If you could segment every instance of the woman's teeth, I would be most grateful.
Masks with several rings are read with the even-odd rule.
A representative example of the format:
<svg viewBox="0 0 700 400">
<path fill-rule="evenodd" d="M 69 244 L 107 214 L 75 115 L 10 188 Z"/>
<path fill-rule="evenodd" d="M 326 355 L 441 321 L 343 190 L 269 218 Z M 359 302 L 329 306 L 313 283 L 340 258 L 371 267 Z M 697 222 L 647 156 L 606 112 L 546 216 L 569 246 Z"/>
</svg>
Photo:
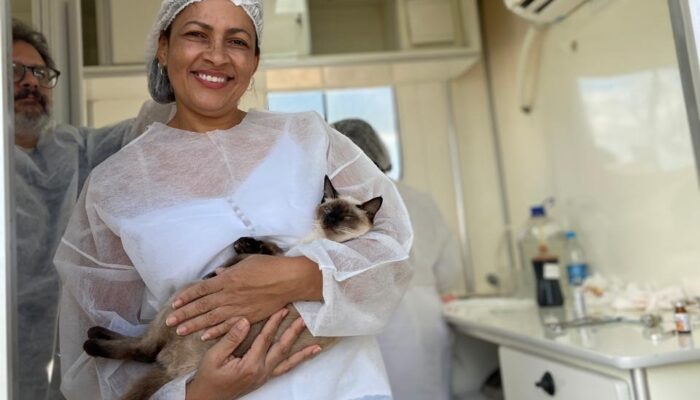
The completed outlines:
<svg viewBox="0 0 700 400">
<path fill-rule="evenodd" d="M 203 80 L 215 83 L 225 83 L 228 79 L 224 77 L 217 77 L 205 74 L 200 73 L 196 73 L 197 77 Z"/>
</svg>

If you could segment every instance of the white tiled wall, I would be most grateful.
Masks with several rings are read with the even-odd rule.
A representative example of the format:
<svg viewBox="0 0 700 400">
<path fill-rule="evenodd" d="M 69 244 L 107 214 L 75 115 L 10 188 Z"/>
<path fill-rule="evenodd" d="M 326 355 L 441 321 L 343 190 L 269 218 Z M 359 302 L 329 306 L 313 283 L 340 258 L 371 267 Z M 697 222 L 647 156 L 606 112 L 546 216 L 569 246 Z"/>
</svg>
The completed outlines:
<svg viewBox="0 0 700 400">
<path fill-rule="evenodd" d="M 541 75 L 534 115 L 525 118 L 516 108 L 513 64 L 495 64 L 516 56 L 525 24 L 493 4 L 486 7 L 492 29 L 500 29 L 502 33 L 491 38 L 496 104 L 509 197 L 508 202 L 515 225 L 525 221 L 528 206 L 550 193 L 556 194 L 558 216 L 570 227 L 580 232 L 595 268 L 604 273 L 635 281 L 662 284 L 678 283 L 697 274 L 700 256 L 700 191 L 695 170 L 666 0 L 592 0 L 565 21 L 551 27 L 544 42 Z"/>
</svg>

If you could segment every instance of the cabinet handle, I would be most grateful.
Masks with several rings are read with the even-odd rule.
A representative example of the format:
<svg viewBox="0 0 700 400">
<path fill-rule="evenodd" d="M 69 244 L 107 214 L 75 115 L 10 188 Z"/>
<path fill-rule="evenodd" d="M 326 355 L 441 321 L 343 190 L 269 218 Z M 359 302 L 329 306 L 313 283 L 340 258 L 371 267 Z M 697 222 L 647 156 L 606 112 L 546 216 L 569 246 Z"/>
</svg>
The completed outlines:
<svg viewBox="0 0 700 400">
<path fill-rule="evenodd" d="M 552 376 L 549 372 L 545 372 L 545 373 L 539 381 L 535 383 L 535 386 L 541 388 L 545 392 L 551 396 L 554 396 L 556 391 L 555 388 L 555 384 L 554 380 Z"/>
</svg>

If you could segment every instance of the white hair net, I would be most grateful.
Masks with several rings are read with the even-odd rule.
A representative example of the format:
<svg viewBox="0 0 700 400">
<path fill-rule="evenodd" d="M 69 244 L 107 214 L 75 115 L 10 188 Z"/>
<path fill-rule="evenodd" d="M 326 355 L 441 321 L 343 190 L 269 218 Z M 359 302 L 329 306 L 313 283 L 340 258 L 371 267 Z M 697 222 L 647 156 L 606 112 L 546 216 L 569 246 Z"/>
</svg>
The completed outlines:
<svg viewBox="0 0 700 400">
<path fill-rule="evenodd" d="M 147 40 L 146 55 L 146 62 L 148 69 L 148 85 L 151 96 L 156 102 L 163 104 L 175 101 L 174 93 L 170 84 L 167 72 L 161 68 L 156 56 L 160 36 L 171 24 L 179 13 L 190 5 L 205 0 L 164 0 Z M 235 5 L 243 8 L 251 19 L 255 27 L 257 38 L 256 46 L 260 47 L 263 31 L 263 7 L 262 0 L 229 0 Z"/>
<path fill-rule="evenodd" d="M 392 166 L 388 151 L 375 130 L 370 124 L 360 119 L 345 119 L 332 124 L 332 127 L 353 141 L 377 166 L 383 172 L 387 172 L 391 170 Z"/>
</svg>

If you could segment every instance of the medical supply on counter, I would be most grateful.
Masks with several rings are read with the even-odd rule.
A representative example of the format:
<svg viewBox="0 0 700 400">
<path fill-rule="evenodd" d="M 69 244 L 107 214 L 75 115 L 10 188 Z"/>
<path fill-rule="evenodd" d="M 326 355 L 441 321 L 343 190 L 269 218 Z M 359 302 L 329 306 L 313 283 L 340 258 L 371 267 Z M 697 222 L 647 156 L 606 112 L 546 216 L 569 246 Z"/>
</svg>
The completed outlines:
<svg viewBox="0 0 700 400">
<path fill-rule="evenodd" d="M 680 301 L 675 304 L 674 315 L 674 319 L 677 333 L 682 334 L 689 334 L 692 332 L 692 328 L 689 314 L 685 306 L 685 302 Z"/>
<path fill-rule="evenodd" d="M 559 260 L 564 253 L 566 240 L 564 232 L 556 221 L 547 215 L 545 205 L 534 205 L 530 211 L 530 217 L 525 223 L 518 236 L 518 241 L 520 256 L 520 269 L 515 271 L 516 291 L 515 296 L 519 298 L 532 298 L 532 294 L 535 287 L 535 282 L 533 282 L 532 268 L 534 259 L 540 256 L 540 250 L 542 246 L 546 247 L 548 256 L 553 257 Z M 550 272 L 555 270 L 550 266 Z"/>
<path fill-rule="evenodd" d="M 583 283 L 589 274 L 589 267 L 582 247 L 574 231 L 567 231 L 566 236 L 565 259 L 567 271 L 567 279 L 569 291 L 568 295 L 573 301 L 573 308 L 575 316 L 579 318 L 586 316 L 585 293 L 583 287 Z"/>
<path fill-rule="evenodd" d="M 678 284 L 660 287 L 652 283 L 631 282 L 625 281 L 617 277 L 605 276 L 598 271 L 587 278 L 583 286 L 585 290 L 587 308 L 589 312 L 593 310 L 608 309 L 619 311 L 642 312 L 647 313 L 672 312 L 676 302 L 687 298 L 684 287 Z M 684 275 L 683 279 L 687 279 Z"/>
</svg>

